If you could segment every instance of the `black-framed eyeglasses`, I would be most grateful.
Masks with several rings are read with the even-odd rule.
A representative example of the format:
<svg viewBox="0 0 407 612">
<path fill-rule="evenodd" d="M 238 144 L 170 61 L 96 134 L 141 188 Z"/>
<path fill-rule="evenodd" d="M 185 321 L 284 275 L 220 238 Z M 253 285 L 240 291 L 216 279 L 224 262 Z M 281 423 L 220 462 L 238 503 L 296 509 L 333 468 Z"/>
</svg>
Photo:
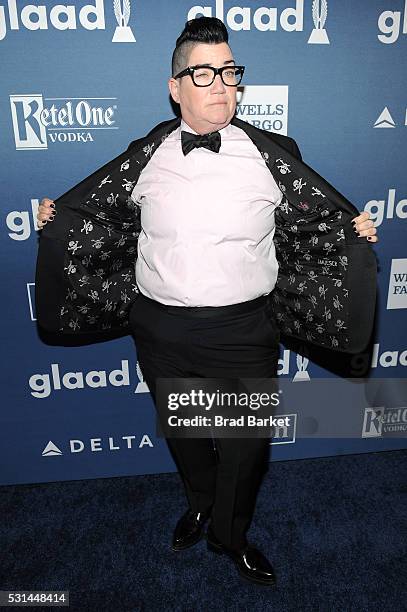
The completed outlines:
<svg viewBox="0 0 407 612">
<path fill-rule="evenodd" d="M 224 66 L 220 68 L 216 68 L 209 66 L 197 65 L 188 67 L 180 72 L 174 78 L 180 78 L 187 75 L 191 76 L 191 78 L 195 86 L 200 87 L 205 87 L 209 86 L 214 82 L 216 75 L 219 74 L 222 81 L 226 86 L 238 86 L 240 83 L 244 74 L 245 66 L 238 66 L 234 65 L 228 66 Z"/>
</svg>

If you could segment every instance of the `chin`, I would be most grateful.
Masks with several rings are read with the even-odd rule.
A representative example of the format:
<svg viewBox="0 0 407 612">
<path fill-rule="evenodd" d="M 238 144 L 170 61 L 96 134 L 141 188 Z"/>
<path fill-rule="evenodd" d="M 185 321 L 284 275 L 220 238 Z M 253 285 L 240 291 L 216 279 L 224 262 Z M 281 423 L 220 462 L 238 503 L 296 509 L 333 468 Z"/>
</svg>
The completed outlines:
<svg viewBox="0 0 407 612">
<path fill-rule="evenodd" d="M 220 107 L 212 110 L 214 111 L 209 114 L 208 121 L 221 124 L 229 121 L 230 115 L 230 114 L 227 109 L 220 106 L 220 105 L 216 105 Z"/>
</svg>

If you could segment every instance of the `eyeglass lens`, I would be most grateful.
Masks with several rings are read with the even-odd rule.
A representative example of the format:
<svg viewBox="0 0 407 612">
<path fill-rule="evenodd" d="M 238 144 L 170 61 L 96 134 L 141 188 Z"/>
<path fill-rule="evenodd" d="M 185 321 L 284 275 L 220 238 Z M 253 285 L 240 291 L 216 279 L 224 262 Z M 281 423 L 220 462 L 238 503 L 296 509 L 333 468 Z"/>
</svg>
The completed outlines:
<svg viewBox="0 0 407 612">
<path fill-rule="evenodd" d="M 194 70 L 192 74 L 195 84 L 199 86 L 207 86 L 211 84 L 214 80 L 215 76 L 215 72 L 212 68 L 208 67 L 202 67 Z M 236 68 L 232 66 L 227 68 L 221 72 L 221 77 L 224 83 L 224 84 L 234 86 L 239 84 L 241 80 L 242 76 L 242 72 L 240 68 Z"/>
</svg>

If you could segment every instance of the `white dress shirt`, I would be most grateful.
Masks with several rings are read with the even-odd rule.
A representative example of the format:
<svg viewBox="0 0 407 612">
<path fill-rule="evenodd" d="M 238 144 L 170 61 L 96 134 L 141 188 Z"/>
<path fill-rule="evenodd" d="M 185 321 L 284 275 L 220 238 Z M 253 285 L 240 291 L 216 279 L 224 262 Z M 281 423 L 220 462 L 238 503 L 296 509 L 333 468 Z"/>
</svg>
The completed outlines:
<svg viewBox="0 0 407 612">
<path fill-rule="evenodd" d="M 282 198 L 282 194 L 257 148 L 244 131 L 230 124 L 221 130 L 221 146 L 219 154 L 204 148 L 194 149 L 185 157 L 181 147 L 181 130 L 195 132 L 182 120 L 181 126 L 170 134 L 158 148 L 142 172 L 132 194 L 132 198 L 141 208 L 141 231 L 138 241 L 138 256 L 136 266 L 136 276 L 139 289 L 145 295 L 164 304 L 179 306 L 223 306 L 251 300 L 271 292 L 276 284 L 278 269 L 273 240 L 275 228 L 274 211 Z"/>
</svg>

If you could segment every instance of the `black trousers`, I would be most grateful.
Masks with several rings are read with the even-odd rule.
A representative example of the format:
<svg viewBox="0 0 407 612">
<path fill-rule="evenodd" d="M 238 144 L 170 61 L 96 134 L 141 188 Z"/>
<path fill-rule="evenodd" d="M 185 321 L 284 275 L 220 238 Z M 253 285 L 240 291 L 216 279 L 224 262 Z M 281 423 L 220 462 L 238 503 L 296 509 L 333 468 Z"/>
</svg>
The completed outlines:
<svg viewBox="0 0 407 612">
<path fill-rule="evenodd" d="M 271 315 L 269 303 L 265 300 L 259 305 L 255 300 L 253 311 L 235 315 L 233 306 L 223 307 L 219 315 L 194 319 L 185 308 L 167 310 L 161 305 L 140 294 L 130 312 L 130 325 L 136 345 L 140 367 L 155 402 L 155 379 L 159 377 L 254 378 L 276 377 L 277 371 L 279 332 Z M 193 511 L 211 513 L 211 527 L 215 535 L 225 546 L 237 550 L 246 544 L 246 534 L 253 515 L 257 493 L 263 476 L 268 469 L 270 440 L 266 438 L 216 438 L 213 442 L 212 438 L 166 438 L 182 479 L 190 506 Z"/>
</svg>

